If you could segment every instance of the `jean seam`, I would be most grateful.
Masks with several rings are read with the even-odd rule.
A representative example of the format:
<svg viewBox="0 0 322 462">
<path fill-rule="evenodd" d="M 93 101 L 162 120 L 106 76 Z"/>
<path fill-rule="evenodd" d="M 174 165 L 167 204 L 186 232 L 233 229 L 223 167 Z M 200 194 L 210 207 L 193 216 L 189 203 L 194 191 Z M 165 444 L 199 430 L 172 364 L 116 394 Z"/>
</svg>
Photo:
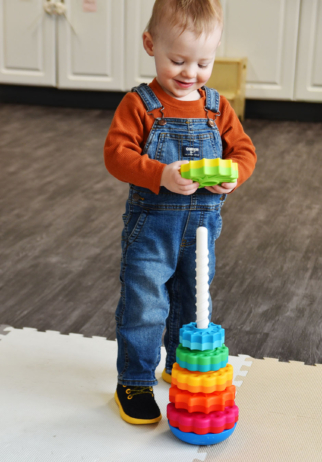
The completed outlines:
<svg viewBox="0 0 322 462">
<path fill-rule="evenodd" d="M 153 386 L 157 384 L 158 383 L 156 379 L 152 380 L 138 379 L 127 379 L 123 380 L 120 376 L 119 381 L 119 383 L 123 385 L 130 386 L 141 386 L 139 385 L 143 382 L 147 385 Z"/>
<path fill-rule="evenodd" d="M 150 146 L 153 140 L 155 133 L 156 133 L 155 126 L 157 122 L 155 120 L 152 128 L 148 136 L 148 138 L 145 145 L 144 146 L 142 153 L 142 155 L 147 154 Z"/>
<path fill-rule="evenodd" d="M 188 204 L 181 206 L 177 205 L 177 206 L 173 205 L 169 206 L 165 205 L 156 205 L 145 203 L 144 204 L 139 201 L 132 205 L 136 205 L 139 206 L 143 209 L 148 212 L 149 210 L 172 211 L 170 210 L 177 211 L 213 211 L 218 210 L 219 203 L 218 205 L 218 203 L 214 205 L 205 206 L 198 204 L 194 205 Z M 208 196 L 213 195 L 211 192 Z"/>
<path fill-rule="evenodd" d="M 128 369 L 129 363 L 128 351 L 127 344 L 126 340 L 122 337 L 122 341 L 124 350 L 124 366 L 120 374 L 119 375 L 119 379 L 122 380 L 124 375 L 125 374 L 127 369 Z M 121 335 L 118 328 L 118 333 L 120 337 Z"/>
<path fill-rule="evenodd" d="M 205 133 L 205 134 L 185 133 L 181 134 L 169 133 L 161 133 L 160 136 L 164 135 L 164 138 L 166 138 L 178 140 L 186 140 L 188 139 L 189 141 L 204 140 L 209 139 L 209 140 L 213 139 L 213 134 Z"/>
<path fill-rule="evenodd" d="M 156 360 L 154 364 L 154 368 L 153 370 L 155 371 L 159 363 L 161 358 L 160 349 L 160 347 L 158 353 Z"/>
<path fill-rule="evenodd" d="M 165 138 L 162 133 L 161 133 L 159 137 L 158 143 L 155 152 L 155 160 L 161 161 L 162 157 L 162 149 L 164 144 Z"/>
<path fill-rule="evenodd" d="M 122 308 L 120 311 L 119 315 L 115 316 L 117 323 L 117 332 L 120 339 L 121 336 L 124 350 L 124 366 L 121 373 L 119 374 L 119 378 L 121 381 L 128 367 L 129 363 L 128 348 L 127 343 L 123 336 L 122 336 L 120 332 L 120 328 L 123 324 L 123 319 L 126 303 L 126 289 L 125 280 L 126 262 L 128 245 L 126 245 L 122 253 L 121 279 L 121 292 Z"/>
<path fill-rule="evenodd" d="M 202 227 L 204 223 L 204 218 L 205 214 L 204 211 L 200 213 L 199 224 L 198 222 L 198 227 Z"/>
<path fill-rule="evenodd" d="M 175 324 L 177 324 L 174 319 L 176 314 L 177 314 L 175 309 L 171 309 L 169 314 L 171 315 L 169 322 L 169 334 L 168 332 L 169 342 L 167 354 L 167 362 L 173 357 L 171 356 L 175 356 L 175 353 L 176 347 L 173 340 L 173 332 L 175 332 Z M 175 291 L 173 290 L 173 286 L 175 282 L 175 278 L 174 278 L 171 285 L 170 289 L 171 295 L 170 299 L 172 300 L 172 305 L 176 306 L 175 300 L 174 299 L 174 295 Z"/>
<path fill-rule="evenodd" d="M 191 125 L 194 125 L 193 129 L 194 131 L 201 130 L 209 130 L 207 131 L 213 130 L 218 131 L 218 127 L 209 127 L 207 124 L 208 120 L 206 116 L 203 118 L 199 118 L 189 119 Z M 182 125 L 183 129 L 187 130 L 188 132 L 188 125 L 184 121 L 188 119 L 180 118 L 166 117 L 165 119 L 171 123 L 172 124 L 178 125 Z M 195 125 L 199 124 L 203 127 L 199 129 L 195 127 L 197 126 Z M 157 126 L 156 128 L 161 130 L 164 129 L 162 126 Z M 210 109 L 212 113 L 213 111 L 212 110 Z"/>
</svg>

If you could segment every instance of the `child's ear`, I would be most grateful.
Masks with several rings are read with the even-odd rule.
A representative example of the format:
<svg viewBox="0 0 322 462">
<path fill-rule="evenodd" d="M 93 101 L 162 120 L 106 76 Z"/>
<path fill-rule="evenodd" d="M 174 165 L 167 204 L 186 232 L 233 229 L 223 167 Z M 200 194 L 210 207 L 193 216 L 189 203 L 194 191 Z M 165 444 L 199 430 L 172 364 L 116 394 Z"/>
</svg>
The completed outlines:
<svg viewBox="0 0 322 462">
<path fill-rule="evenodd" d="M 148 32 L 144 32 L 142 37 L 143 39 L 143 44 L 144 48 L 148 54 L 150 56 L 154 56 L 154 46 L 152 37 L 150 33 Z"/>
</svg>

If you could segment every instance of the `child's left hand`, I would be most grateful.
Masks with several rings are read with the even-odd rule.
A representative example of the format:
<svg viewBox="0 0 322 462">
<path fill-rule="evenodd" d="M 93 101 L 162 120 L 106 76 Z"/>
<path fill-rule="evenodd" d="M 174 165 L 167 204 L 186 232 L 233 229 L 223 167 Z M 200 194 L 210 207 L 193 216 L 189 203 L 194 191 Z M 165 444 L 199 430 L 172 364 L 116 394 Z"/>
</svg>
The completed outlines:
<svg viewBox="0 0 322 462">
<path fill-rule="evenodd" d="M 212 186 L 206 187 L 204 188 L 207 189 L 209 191 L 213 193 L 220 194 L 226 194 L 230 193 L 233 189 L 235 189 L 237 185 L 237 181 L 233 183 L 224 183 Z"/>
</svg>

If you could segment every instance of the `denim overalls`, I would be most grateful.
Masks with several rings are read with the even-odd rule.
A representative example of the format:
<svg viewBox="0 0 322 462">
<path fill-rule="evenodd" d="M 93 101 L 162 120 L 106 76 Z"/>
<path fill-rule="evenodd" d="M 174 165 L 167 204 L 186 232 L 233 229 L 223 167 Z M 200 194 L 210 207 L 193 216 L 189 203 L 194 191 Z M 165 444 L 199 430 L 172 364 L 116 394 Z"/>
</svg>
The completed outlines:
<svg viewBox="0 0 322 462">
<path fill-rule="evenodd" d="M 124 228 L 122 233 L 121 296 L 116 312 L 118 351 L 117 367 L 118 371 L 118 383 L 125 385 L 156 385 L 155 370 L 160 360 L 160 350 L 164 328 L 166 327 L 164 342 L 167 351 L 166 372 L 171 373 L 172 366 L 176 359 L 176 351 L 179 341 L 179 328 L 184 324 L 195 321 L 196 231 L 200 225 L 208 228 L 209 269 L 209 284 L 212 280 L 215 272 L 215 241 L 220 235 L 222 224 L 220 212 L 226 196 L 211 193 L 203 188 L 188 196 L 173 193 L 162 186 L 158 195 L 145 188 L 130 185 L 129 195 L 126 205 L 126 211 L 123 216 Z M 175 161 L 222 157 L 222 144 L 220 134 L 214 120 L 207 114 L 209 110 L 219 115 L 219 95 L 217 91 L 204 87 L 206 94 L 205 118 L 195 119 L 164 118 L 162 105 L 148 85 L 142 84 L 132 90 L 137 92 L 142 99 L 148 112 L 159 109 L 161 114 L 161 118 L 156 118 L 142 153 L 165 164 L 169 164 Z M 211 298 L 209 312 L 211 314 Z"/>
</svg>

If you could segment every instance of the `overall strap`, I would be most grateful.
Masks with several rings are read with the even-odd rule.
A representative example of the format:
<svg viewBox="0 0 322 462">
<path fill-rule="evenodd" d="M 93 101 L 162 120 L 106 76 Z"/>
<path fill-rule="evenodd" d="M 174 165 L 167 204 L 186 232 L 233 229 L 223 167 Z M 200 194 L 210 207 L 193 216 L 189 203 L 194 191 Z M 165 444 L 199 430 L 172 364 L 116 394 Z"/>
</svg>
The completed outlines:
<svg viewBox="0 0 322 462">
<path fill-rule="evenodd" d="M 218 113 L 219 111 L 220 96 L 218 92 L 214 89 L 205 86 L 201 88 L 206 91 L 206 103 L 205 108 L 215 113 Z"/>
<path fill-rule="evenodd" d="M 131 91 L 137 92 L 141 98 L 144 103 L 147 110 L 149 112 L 153 111 L 155 109 L 163 108 L 162 104 L 160 102 L 152 90 L 146 83 L 143 83 L 138 86 L 133 88 L 132 89 Z"/>
</svg>

